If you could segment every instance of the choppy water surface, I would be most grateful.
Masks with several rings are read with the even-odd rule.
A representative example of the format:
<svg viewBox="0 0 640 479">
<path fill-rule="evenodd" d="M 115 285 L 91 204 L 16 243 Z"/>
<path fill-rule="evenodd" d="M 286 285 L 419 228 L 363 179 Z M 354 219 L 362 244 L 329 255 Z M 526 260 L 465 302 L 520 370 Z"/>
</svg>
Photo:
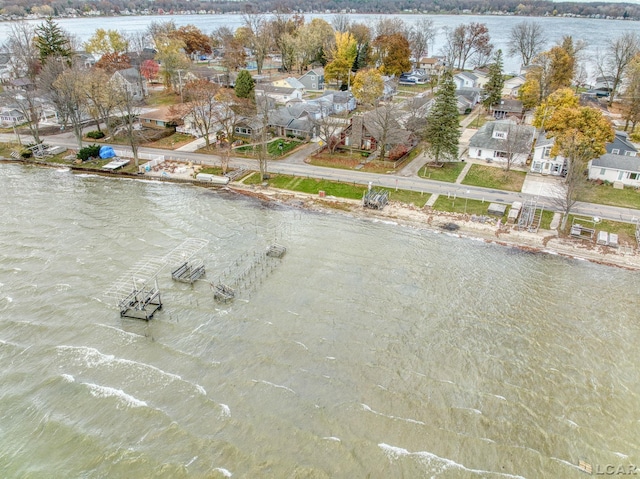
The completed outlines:
<svg viewBox="0 0 640 479">
<path fill-rule="evenodd" d="M 0 474 L 2 478 L 99 477 L 293 477 L 580 478 L 579 459 L 595 464 L 640 464 L 640 330 L 638 317 L 640 281 L 637 273 L 544 255 L 535 255 L 473 241 L 393 225 L 277 207 L 193 187 L 73 175 L 69 172 L 4 165 L 0 166 Z M 160 276 L 164 307 L 150 323 L 122 318 L 101 296 L 111 282 L 146 255 L 167 253 L 189 236 L 211 240 L 201 254 L 207 267 L 207 281 L 237 267 L 234 260 L 277 239 L 289 249 L 277 266 L 231 304 L 217 304 L 206 281 L 190 285 L 172 282 L 167 271 Z"/>
</svg>

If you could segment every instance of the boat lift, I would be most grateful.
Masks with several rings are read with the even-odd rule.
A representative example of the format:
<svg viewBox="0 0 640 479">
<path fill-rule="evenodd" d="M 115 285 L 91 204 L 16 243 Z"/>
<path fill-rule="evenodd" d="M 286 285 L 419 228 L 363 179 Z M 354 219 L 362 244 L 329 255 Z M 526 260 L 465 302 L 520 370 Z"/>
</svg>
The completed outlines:
<svg viewBox="0 0 640 479">
<path fill-rule="evenodd" d="M 208 240 L 190 238 L 167 254 L 161 257 L 148 257 L 135 264 L 132 268 L 120 277 L 105 291 L 104 296 L 114 301 L 120 312 L 120 316 L 137 319 L 150 320 L 157 311 L 162 308 L 162 304 L 160 292 L 158 285 L 158 275 L 167 268 L 173 266 L 172 277 L 177 280 L 192 283 L 204 275 L 204 265 L 200 260 L 191 260 L 195 254 L 208 244 Z"/>
</svg>

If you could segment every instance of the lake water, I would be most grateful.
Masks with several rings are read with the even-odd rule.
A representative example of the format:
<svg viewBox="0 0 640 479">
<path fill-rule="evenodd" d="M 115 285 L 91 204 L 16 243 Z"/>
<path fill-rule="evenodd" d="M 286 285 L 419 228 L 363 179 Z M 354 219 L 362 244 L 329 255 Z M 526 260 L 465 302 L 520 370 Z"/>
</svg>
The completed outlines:
<svg viewBox="0 0 640 479">
<path fill-rule="evenodd" d="M 588 43 L 584 53 L 590 71 L 595 71 L 592 61 L 597 53 L 605 49 L 607 40 L 626 31 L 637 30 L 640 24 L 636 22 L 617 20 L 608 20 L 554 17 L 531 18 L 510 16 L 446 15 L 429 15 L 438 31 L 432 50 L 437 54 L 444 44 L 445 37 L 444 28 L 454 28 L 459 25 L 474 22 L 485 23 L 488 27 L 492 42 L 496 49 L 501 48 L 505 55 L 505 72 L 519 72 L 520 64 L 517 58 L 507 56 L 507 45 L 511 28 L 516 24 L 526 20 L 534 21 L 541 24 L 548 36 L 548 48 L 561 41 L 562 37 L 566 35 L 572 36 L 574 41 L 582 40 Z M 225 26 L 235 29 L 243 24 L 242 15 L 165 15 L 163 16 L 133 16 L 63 19 L 55 19 L 58 24 L 75 35 L 82 41 L 88 40 L 95 32 L 96 28 L 113 29 L 128 33 L 145 30 L 151 22 L 174 21 L 177 26 L 192 24 L 208 34 L 220 27 Z M 373 25 L 380 15 L 368 14 L 349 15 L 351 21 Z M 413 24 L 425 15 L 399 15 L 407 24 Z M 330 22 L 334 14 L 306 14 L 305 19 L 322 18 Z M 10 28 L 11 22 L 0 22 L 0 38 L 5 38 Z M 38 20 L 29 23 L 40 24 Z"/>
<path fill-rule="evenodd" d="M 311 212 L 190 186 L 76 175 L 64 170 L 0 165 L 0 478 L 143 478 L 261 477 L 370 478 L 583 478 L 577 466 L 581 459 L 595 466 L 640 464 L 640 298 L 638 273 L 549 255 L 535 254 L 393 224 Z M 199 254 L 207 268 L 206 280 L 191 285 L 173 282 L 166 270 L 157 278 L 165 305 L 150 322 L 123 318 L 102 294 L 119 276 L 144 258 L 162 256 L 190 237 L 210 240 Z M 214 301 L 211 286 L 224 271 L 229 278 L 243 271 L 274 239 L 288 248 L 284 257 L 258 269 L 252 284 L 238 290 L 237 300 L 223 305 Z"/>
</svg>

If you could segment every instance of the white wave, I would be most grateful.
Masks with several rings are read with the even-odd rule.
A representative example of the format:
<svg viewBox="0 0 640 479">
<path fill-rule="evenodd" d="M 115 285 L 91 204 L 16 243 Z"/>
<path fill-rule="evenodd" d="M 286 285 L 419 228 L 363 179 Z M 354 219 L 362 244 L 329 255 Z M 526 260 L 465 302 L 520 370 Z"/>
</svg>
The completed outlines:
<svg viewBox="0 0 640 479">
<path fill-rule="evenodd" d="M 614 452 L 615 455 L 623 459 L 627 459 L 629 456 L 625 454 L 618 452 Z"/>
<path fill-rule="evenodd" d="M 253 379 L 252 381 L 256 383 L 261 383 L 277 388 L 286 390 L 294 394 L 298 394 L 293 390 L 285 386 L 272 383 L 268 381 L 263 380 L 259 380 Z"/>
<path fill-rule="evenodd" d="M 409 418 L 404 418 L 386 414 L 378 412 L 372 409 L 366 404 L 362 403 L 361 405 L 364 410 L 372 413 L 379 416 L 384 417 L 395 420 L 398 420 L 414 424 L 425 425 L 425 423 L 421 421 Z"/>
<path fill-rule="evenodd" d="M 377 444 L 392 461 L 401 457 L 414 457 L 420 460 L 425 466 L 435 467 L 439 468 L 438 472 L 442 472 L 448 469 L 455 469 L 474 474 L 484 478 L 491 477 L 501 477 L 517 479 L 526 479 L 522 476 L 484 470 L 468 468 L 450 459 L 443 458 L 427 451 L 411 452 L 403 448 L 393 446 L 383 443 Z"/>
<path fill-rule="evenodd" d="M 59 172 L 61 173 L 63 172 L 67 172 L 71 171 L 70 168 L 59 168 L 54 171 Z"/>
<path fill-rule="evenodd" d="M 124 392 L 123 390 L 89 383 L 83 383 L 88 387 L 91 394 L 95 397 L 101 398 L 114 397 L 128 406 L 133 407 L 146 407 L 147 403 L 132 396 Z"/>
<path fill-rule="evenodd" d="M 8 303 L 12 303 L 13 302 L 13 298 L 10 297 L 8 296 L 4 298 Z"/>
<path fill-rule="evenodd" d="M 115 331 L 118 335 L 126 339 L 128 344 L 129 344 L 138 339 L 145 339 L 144 336 L 136 333 L 125 331 L 121 329 L 107 324 L 99 323 L 98 326 Z"/>
<path fill-rule="evenodd" d="M 189 467 L 191 464 L 197 460 L 198 456 L 194 456 L 186 465 L 185 463 L 185 467 Z"/>
<path fill-rule="evenodd" d="M 336 437 L 330 436 L 328 437 L 323 437 L 322 439 L 331 441 L 340 442 L 342 440 Z"/>
<path fill-rule="evenodd" d="M 75 377 L 69 374 L 62 374 L 61 376 L 66 382 L 71 383 L 75 382 Z"/>
<path fill-rule="evenodd" d="M 60 352 L 69 352 L 74 355 L 88 367 L 92 368 L 100 366 L 107 366 L 118 365 L 133 366 L 139 368 L 152 370 L 172 380 L 182 380 L 182 376 L 167 372 L 156 367 L 148 364 L 121 358 L 117 358 L 113 355 L 104 354 L 94 348 L 83 346 L 78 347 L 63 345 L 55 348 Z"/>
<path fill-rule="evenodd" d="M 203 395 L 207 395 L 207 393 L 204 387 L 198 384 L 194 384 L 195 388 L 197 389 L 199 393 Z"/>
<path fill-rule="evenodd" d="M 298 316 L 299 316 L 299 313 L 294 312 L 289 310 L 287 310 L 287 312 L 293 315 Z"/>
<path fill-rule="evenodd" d="M 304 348 L 304 349 L 308 351 L 308 347 L 301 342 L 297 341 L 295 341 L 293 342 L 299 345 Z"/>
<path fill-rule="evenodd" d="M 224 468 L 214 468 L 213 470 L 221 473 L 225 477 L 231 477 L 232 475 L 232 473 L 226 469 Z"/>
<path fill-rule="evenodd" d="M 472 413 L 477 414 L 481 415 L 483 413 L 479 410 L 474 408 L 458 407 L 453 407 L 452 409 L 467 411 L 474 412 Z"/>
<path fill-rule="evenodd" d="M 493 394 L 494 397 L 501 400 L 506 401 L 507 401 L 505 397 L 500 395 L 497 395 Z"/>
<path fill-rule="evenodd" d="M 220 402 L 221 411 L 222 409 L 220 416 L 223 417 L 231 417 L 231 411 L 229 406 L 225 404 L 221 403 Z"/>
<path fill-rule="evenodd" d="M 326 358 L 325 356 L 325 359 L 332 360 L 336 360 L 336 357 L 331 356 L 327 356 Z"/>
</svg>

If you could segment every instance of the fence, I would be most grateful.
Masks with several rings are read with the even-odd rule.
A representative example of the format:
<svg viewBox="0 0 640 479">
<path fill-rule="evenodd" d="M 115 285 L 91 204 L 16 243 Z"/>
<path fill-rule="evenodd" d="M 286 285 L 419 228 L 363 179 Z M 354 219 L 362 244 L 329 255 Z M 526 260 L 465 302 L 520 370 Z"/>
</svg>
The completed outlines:
<svg viewBox="0 0 640 479">
<path fill-rule="evenodd" d="M 138 159 L 143 160 L 150 160 L 143 165 L 139 166 L 139 172 L 143 173 L 160 164 L 165 161 L 165 155 L 160 155 L 145 153 L 138 153 Z M 133 158 L 133 152 L 130 150 L 124 150 L 114 149 L 114 153 L 121 158 Z"/>
</svg>

